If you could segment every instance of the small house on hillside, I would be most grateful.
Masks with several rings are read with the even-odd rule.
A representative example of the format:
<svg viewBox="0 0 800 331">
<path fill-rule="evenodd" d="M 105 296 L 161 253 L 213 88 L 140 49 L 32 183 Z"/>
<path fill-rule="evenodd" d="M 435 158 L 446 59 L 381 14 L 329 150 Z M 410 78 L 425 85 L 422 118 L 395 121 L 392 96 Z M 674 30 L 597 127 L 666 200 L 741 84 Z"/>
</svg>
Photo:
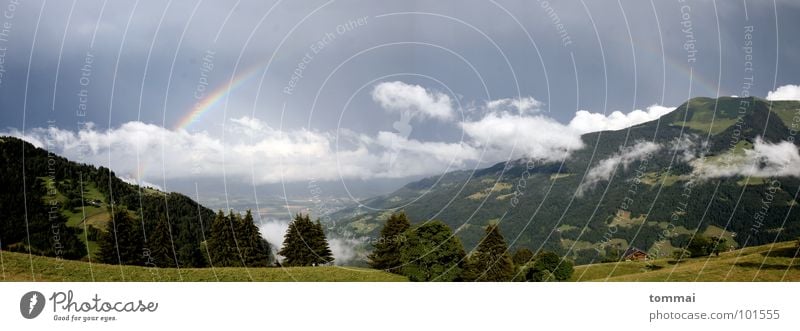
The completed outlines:
<svg viewBox="0 0 800 331">
<path fill-rule="evenodd" d="M 646 261 L 648 258 L 648 254 L 644 251 L 632 246 L 627 248 L 625 252 L 623 254 L 623 260 L 630 261 Z"/>
</svg>

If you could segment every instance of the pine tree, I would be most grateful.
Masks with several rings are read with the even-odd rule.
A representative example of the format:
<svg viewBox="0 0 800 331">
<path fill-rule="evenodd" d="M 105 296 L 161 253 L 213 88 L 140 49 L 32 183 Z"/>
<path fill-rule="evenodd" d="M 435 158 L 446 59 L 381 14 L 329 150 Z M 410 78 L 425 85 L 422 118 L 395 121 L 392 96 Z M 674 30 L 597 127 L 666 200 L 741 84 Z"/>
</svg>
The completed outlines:
<svg viewBox="0 0 800 331">
<path fill-rule="evenodd" d="M 238 236 L 242 253 L 246 266 L 251 267 L 264 267 L 268 266 L 270 262 L 269 251 L 269 245 L 263 245 L 267 242 L 262 237 L 258 228 L 255 224 L 251 211 L 247 210 L 244 218 L 239 223 L 239 234 Z"/>
<path fill-rule="evenodd" d="M 468 265 L 465 271 L 464 278 L 468 280 L 481 281 L 491 281 L 495 282 L 508 281 L 514 276 L 514 264 L 508 250 L 507 244 L 501 234 L 497 225 L 489 225 L 486 229 L 486 235 L 476 248 L 469 258 Z"/>
<path fill-rule="evenodd" d="M 238 253 L 231 228 L 231 223 L 237 221 L 227 216 L 220 210 L 211 224 L 207 244 L 211 261 L 214 267 L 228 267 L 241 266 L 241 260 Z"/>
<path fill-rule="evenodd" d="M 312 246 L 314 253 L 314 265 L 320 265 L 329 264 L 333 262 L 334 258 L 328 242 L 324 233 L 323 227 L 318 219 L 315 224 L 313 229 Z"/>
<path fill-rule="evenodd" d="M 155 228 L 149 235 L 149 239 L 147 243 L 150 252 L 151 262 L 159 267 L 172 267 L 176 266 L 176 260 L 173 248 L 173 244 L 170 233 L 169 225 L 165 218 L 161 217 L 157 222 Z"/>
<path fill-rule="evenodd" d="M 381 231 L 381 235 L 377 242 L 373 243 L 374 251 L 368 255 L 369 264 L 372 268 L 385 270 L 395 273 L 400 273 L 401 261 L 400 254 L 400 250 L 405 240 L 404 232 L 410 228 L 410 223 L 404 211 L 398 213 L 394 213 L 387 219 L 386 223 Z"/>
<path fill-rule="evenodd" d="M 100 249 L 98 256 L 99 262 L 110 264 L 137 265 L 142 265 L 144 261 L 143 256 L 143 237 L 141 232 L 125 208 L 120 208 L 113 213 L 111 221 L 108 223 L 106 232 L 101 237 L 99 245 Z"/>
<path fill-rule="evenodd" d="M 207 260 L 205 256 L 202 252 L 199 245 L 195 245 L 190 243 L 187 239 L 179 239 L 178 241 L 184 243 L 179 247 L 177 249 L 178 260 L 180 266 L 185 268 L 188 267 L 193 267 L 202 268 L 208 266 Z M 183 237 L 185 233 L 181 233 L 178 237 Z"/>
<path fill-rule="evenodd" d="M 312 261 L 311 256 L 311 250 L 306 241 L 311 229 L 313 225 L 308 217 L 298 213 L 290 224 L 284 237 L 283 248 L 277 253 L 285 258 L 281 265 L 290 266 L 298 266 L 311 265 Z"/>
<path fill-rule="evenodd" d="M 296 214 L 295 218 L 290 224 L 284 238 L 283 246 L 278 254 L 284 257 L 282 265 L 289 266 L 309 266 L 329 263 L 333 261 L 333 258 L 321 225 L 318 220 L 316 224 L 310 220 L 309 215 Z"/>
</svg>

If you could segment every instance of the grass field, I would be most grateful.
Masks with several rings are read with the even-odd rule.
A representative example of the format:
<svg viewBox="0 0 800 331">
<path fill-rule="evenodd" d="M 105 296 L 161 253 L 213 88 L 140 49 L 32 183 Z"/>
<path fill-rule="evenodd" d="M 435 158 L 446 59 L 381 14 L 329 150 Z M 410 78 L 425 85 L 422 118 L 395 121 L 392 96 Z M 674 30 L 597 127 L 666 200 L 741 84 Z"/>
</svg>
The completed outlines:
<svg viewBox="0 0 800 331">
<path fill-rule="evenodd" d="M 688 259 L 678 263 L 669 258 L 653 260 L 649 262 L 638 262 L 630 261 L 577 266 L 573 275 L 573 281 L 800 281 L 800 256 L 794 258 L 797 251 L 797 241 L 775 243 L 771 245 L 755 246 L 723 253 L 718 257 L 708 257 Z"/>
<path fill-rule="evenodd" d="M 103 195 L 94 183 L 85 183 L 82 194 L 83 206 L 70 209 L 62 209 L 61 213 L 67 218 L 67 226 L 77 228 L 82 231 L 87 227 L 92 227 L 104 232 L 111 217 L 108 211 L 108 206 Z M 82 234 L 77 236 L 88 248 L 88 253 L 91 258 L 95 258 L 99 247 L 97 242 L 93 241 L 87 241 L 85 236 Z M 55 197 L 62 204 L 67 204 L 67 197 L 63 194 L 58 192 Z M 51 178 L 47 177 L 38 177 L 43 180 L 48 187 L 55 186 Z"/>
<path fill-rule="evenodd" d="M 314 281 L 331 282 L 340 281 L 369 282 L 408 281 L 405 277 L 372 269 L 349 267 L 234 268 L 222 268 L 182 269 L 108 265 L 35 256 L 31 258 L 27 254 L 1 251 L 2 269 L 1 279 L 5 281 Z M 760 246 L 749 247 L 724 253 L 719 256 L 688 259 L 678 263 L 670 258 L 657 259 L 649 262 L 637 262 L 631 261 L 577 266 L 573 275 L 573 281 L 758 281 L 800 281 L 800 258 L 796 259 L 797 243 L 793 241 Z"/>
<path fill-rule="evenodd" d="M 311 281 L 334 282 L 340 281 L 373 282 L 407 281 L 406 277 L 372 269 L 345 267 L 303 267 L 275 268 L 207 268 L 197 269 L 153 268 L 129 266 L 108 265 L 35 256 L 31 258 L 28 254 L 0 251 L 2 262 L 2 280 L 7 281 L 185 281 L 189 282 L 212 281 Z"/>
<path fill-rule="evenodd" d="M 788 128 L 797 130 L 800 123 L 798 120 L 800 120 L 800 107 L 798 107 L 798 103 L 795 101 L 773 101 L 771 110 L 779 117 Z"/>
<path fill-rule="evenodd" d="M 672 124 L 674 126 L 682 126 L 703 132 L 707 133 L 708 131 L 712 134 L 718 134 L 736 123 L 737 119 L 721 118 L 716 118 L 713 122 L 709 120 L 708 121 L 702 120 L 694 120 L 686 122 L 681 121 L 677 121 Z"/>
</svg>

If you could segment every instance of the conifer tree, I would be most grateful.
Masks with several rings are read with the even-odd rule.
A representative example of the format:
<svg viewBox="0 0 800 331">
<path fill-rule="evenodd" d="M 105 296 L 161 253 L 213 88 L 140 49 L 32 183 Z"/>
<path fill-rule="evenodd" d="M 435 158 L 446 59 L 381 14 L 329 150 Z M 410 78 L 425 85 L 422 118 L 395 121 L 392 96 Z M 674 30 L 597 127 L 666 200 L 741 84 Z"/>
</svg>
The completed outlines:
<svg viewBox="0 0 800 331">
<path fill-rule="evenodd" d="M 101 237 L 99 242 L 100 250 L 98 254 L 98 260 L 103 263 L 112 264 L 135 265 L 143 265 L 143 237 L 141 232 L 125 208 L 119 208 L 113 213 L 111 221 L 107 225 L 107 230 Z"/>
<path fill-rule="evenodd" d="M 282 265 L 289 266 L 309 266 L 329 263 L 333 261 L 333 258 L 321 225 L 318 220 L 316 224 L 310 220 L 309 215 L 297 214 L 294 220 L 290 223 L 284 238 L 283 246 L 278 254 L 284 257 Z"/>
<path fill-rule="evenodd" d="M 334 258 L 328 242 L 324 233 L 323 227 L 318 219 L 314 225 L 312 238 L 312 245 L 314 252 L 314 264 L 316 265 L 329 264 L 333 262 Z"/>
<path fill-rule="evenodd" d="M 237 221 L 226 215 L 220 210 L 211 224 L 207 244 L 212 264 L 216 267 L 226 267 L 241 266 L 241 260 L 238 253 L 231 228 L 231 223 Z"/>
<path fill-rule="evenodd" d="M 179 247 L 176 247 L 177 251 L 178 262 L 181 267 L 196 267 L 200 268 L 209 266 L 207 260 L 204 254 L 202 253 L 200 245 L 194 244 L 192 242 L 189 238 L 189 234 L 185 231 L 178 233 L 177 242 L 181 243 Z"/>
<path fill-rule="evenodd" d="M 169 224 L 163 216 L 157 222 L 155 228 L 149 235 L 149 239 L 147 243 L 150 252 L 151 262 L 159 267 L 172 267 L 176 266 L 174 250 L 170 234 Z"/>
<path fill-rule="evenodd" d="M 290 266 L 302 266 L 311 264 L 311 252 L 304 236 L 308 237 L 309 230 L 312 226 L 309 217 L 298 213 L 290 224 L 284 237 L 283 248 L 277 253 L 285 258 L 281 265 Z"/>
<path fill-rule="evenodd" d="M 242 254 L 246 266 L 251 267 L 264 267 L 269 265 L 270 261 L 269 254 L 269 246 L 262 237 L 258 228 L 255 224 L 251 211 L 247 210 L 244 218 L 239 223 L 239 234 L 237 237 L 239 241 Z"/>
<path fill-rule="evenodd" d="M 400 255 L 400 250 L 405 240 L 404 232 L 410 228 L 410 222 L 404 212 L 393 213 L 387 220 L 381 232 L 381 237 L 373 244 L 374 250 L 368 255 L 369 264 L 372 268 L 385 270 L 395 273 L 400 273 L 401 260 Z"/>
<path fill-rule="evenodd" d="M 514 264 L 510 255 L 508 252 L 508 248 L 503 237 L 500 233 L 498 225 L 489 225 L 486 229 L 486 235 L 476 248 L 474 252 L 470 255 L 464 277 L 466 280 L 479 281 L 491 281 L 495 282 L 508 281 L 514 276 Z"/>
</svg>

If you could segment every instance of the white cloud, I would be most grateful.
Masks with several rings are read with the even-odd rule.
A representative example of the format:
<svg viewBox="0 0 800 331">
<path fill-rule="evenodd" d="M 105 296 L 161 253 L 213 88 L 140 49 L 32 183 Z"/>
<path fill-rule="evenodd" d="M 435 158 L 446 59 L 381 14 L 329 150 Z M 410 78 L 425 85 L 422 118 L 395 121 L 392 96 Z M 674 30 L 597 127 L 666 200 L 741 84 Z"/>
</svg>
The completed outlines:
<svg viewBox="0 0 800 331">
<path fill-rule="evenodd" d="M 516 99 L 500 99 L 487 102 L 481 109 L 482 117 L 457 123 L 447 122 L 442 125 L 459 125 L 464 132 L 465 140 L 456 142 L 424 141 L 409 138 L 409 130 L 397 132 L 380 131 L 374 135 L 368 135 L 341 128 L 334 132 L 321 132 L 307 129 L 277 130 L 255 118 L 245 117 L 231 119 L 222 138 L 204 132 L 189 132 L 183 129 L 171 130 L 156 125 L 133 121 L 111 129 L 99 129 L 90 124 L 76 132 L 54 128 L 38 128 L 27 130 L 22 138 L 75 161 L 112 168 L 120 177 L 133 178 L 140 183 L 160 183 L 165 180 L 189 178 L 218 178 L 224 175 L 231 180 L 256 184 L 305 181 L 312 178 L 319 181 L 348 179 L 396 178 L 434 174 L 525 157 L 548 161 L 558 161 L 584 146 L 581 136 L 588 128 L 576 128 L 577 116 L 569 126 L 541 114 L 531 114 L 541 103 L 530 96 Z M 421 87 L 400 82 L 380 83 L 375 89 L 376 101 L 390 109 L 412 108 L 428 117 L 446 117 L 452 111 L 448 96 L 426 91 Z M 654 106 L 647 111 L 648 116 L 665 112 L 667 108 Z M 21 131 L 13 130 L 4 134 L 21 137 Z M 623 115 L 629 122 L 640 115 Z M 611 124 L 605 123 L 598 129 L 603 129 Z"/>
<path fill-rule="evenodd" d="M 650 121 L 655 120 L 664 115 L 673 111 L 675 107 L 666 107 L 658 105 L 647 106 L 646 111 L 640 110 L 634 110 L 626 114 L 619 111 L 613 111 L 610 115 L 606 115 L 599 113 L 594 113 L 584 110 L 577 111 L 574 118 L 570 122 L 568 126 L 582 133 L 587 133 L 608 130 L 619 130 Z"/>
<path fill-rule="evenodd" d="M 372 92 L 372 96 L 373 100 L 386 110 L 398 112 L 402 113 L 409 112 L 413 115 L 418 115 L 443 120 L 448 120 L 454 117 L 454 112 L 450 97 L 446 94 L 434 91 L 428 91 L 424 87 L 417 85 L 409 84 L 399 81 L 383 82 L 376 85 Z"/>
<path fill-rule="evenodd" d="M 356 247 L 360 242 L 356 240 L 351 239 L 333 238 L 329 238 L 328 240 L 332 255 L 334 256 L 334 265 L 346 265 L 356 257 Z"/>
<path fill-rule="evenodd" d="M 289 221 L 283 220 L 270 220 L 259 225 L 259 229 L 262 236 L 265 239 L 270 243 L 273 253 L 276 257 L 281 258 L 277 254 L 281 247 L 284 240 L 284 236 L 288 229 Z"/>
<path fill-rule="evenodd" d="M 541 101 L 537 100 L 529 96 L 528 97 L 512 98 L 508 98 L 486 101 L 486 109 L 492 112 L 503 111 L 508 111 L 514 108 L 519 114 L 523 114 L 537 112 L 543 104 Z"/>
<path fill-rule="evenodd" d="M 454 170 L 462 168 L 469 162 L 479 161 L 480 151 L 476 148 L 466 143 L 423 142 L 406 138 L 393 132 L 387 132 L 381 131 L 372 143 L 381 147 L 384 152 L 380 156 L 379 163 L 391 166 L 384 168 L 386 172 L 377 173 L 379 177 L 393 178 L 392 173 L 411 174 L 425 174 L 428 169 L 439 169 L 444 172 L 449 165 L 449 170 Z"/>
<path fill-rule="evenodd" d="M 249 135 L 229 134 L 224 140 L 202 132 L 188 132 L 184 130 L 170 130 L 155 125 L 138 122 L 128 122 L 117 128 L 102 130 L 89 126 L 76 132 L 54 128 L 37 128 L 26 131 L 24 137 L 20 131 L 14 130 L 4 134 L 19 137 L 73 160 L 111 168 L 121 177 L 130 178 L 140 183 L 159 182 L 164 179 L 189 178 L 218 178 L 225 174 L 229 179 L 258 184 L 302 181 L 311 179 L 322 180 L 392 178 L 433 174 L 464 167 L 467 163 L 476 161 L 480 156 L 474 146 L 464 143 L 426 142 L 406 138 L 391 132 L 379 132 L 375 138 L 340 129 L 338 149 L 335 134 L 302 129 L 287 131 L 275 130 L 255 119 L 236 119 L 232 132 L 238 133 L 241 125 L 247 125 L 250 131 Z"/>
<path fill-rule="evenodd" d="M 759 136 L 753 144 L 753 148 L 737 155 L 730 152 L 716 159 L 698 159 L 693 162 L 693 177 L 702 179 L 739 176 L 758 177 L 789 176 L 800 177 L 800 154 L 797 147 L 789 141 L 782 141 L 775 144 L 763 141 Z"/>
<path fill-rule="evenodd" d="M 599 161 L 597 165 L 589 170 L 584 180 L 579 187 L 577 192 L 580 197 L 586 190 L 593 188 L 599 182 L 609 180 L 617 167 L 621 165 L 625 170 L 633 162 L 649 158 L 651 154 L 659 150 L 662 145 L 647 141 L 649 142 L 639 142 L 632 146 L 625 147 L 610 157 Z"/>
<path fill-rule="evenodd" d="M 583 147 L 583 143 L 578 132 L 550 118 L 543 116 L 528 116 L 511 114 L 507 112 L 491 112 L 478 121 L 464 122 L 461 125 L 466 134 L 474 140 L 476 145 L 491 149 L 489 155 L 502 155 L 507 159 L 514 159 L 523 156 L 551 161 L 563 159 L 569 152 Z"/>
<path fill-rule="evenodd" d="M 244 117 L 231 119 L 231 121 L 240 132 L 243 132 L 248 135 L 253 135 L 260 131 L 264 130 L 268 126 L 260 121 L 258 119 L 246 116 L 242 116 Z"/>
<path fill-rule="evenodd" d="M 136 185 L 147 188 L 155 189 L 163 192 L 164 190 L 161 186 L 153 183 L 126 176 L 121 176 L 120 179 L 125 182 L 129 184 Z"/>
<path fill-rule="evenodd" d="M 768 92 L 766 99 L 771 101 L 786 100 L 791 100 L 800 101 L 800 85 L 785 85 L 779 87 L 774 91 Z"/>
</svg>

